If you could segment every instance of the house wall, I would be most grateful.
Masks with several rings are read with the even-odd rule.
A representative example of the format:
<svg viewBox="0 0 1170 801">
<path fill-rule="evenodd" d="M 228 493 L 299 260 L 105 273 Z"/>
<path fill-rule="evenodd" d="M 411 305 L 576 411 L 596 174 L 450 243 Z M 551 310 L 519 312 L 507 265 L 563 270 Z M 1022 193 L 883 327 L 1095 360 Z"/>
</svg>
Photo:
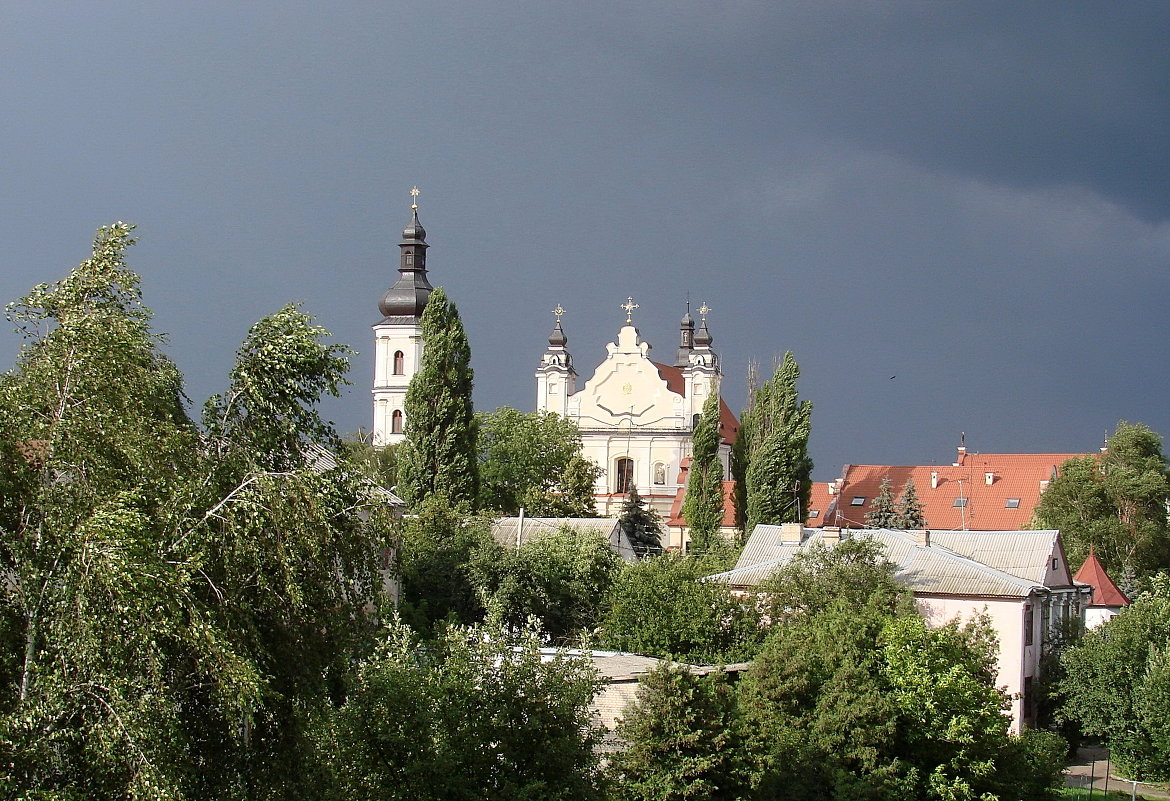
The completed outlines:
<svg viewBox="0 0 1170 801">
<path fill-rule="evenodd" d="M 1025 645 L 1025 623 L 1029 606 L 1035 604 L 1036 598 L 1000 600 L 967 598 L 916 596 L 917 607 L 930 626 L 940 627 L 953 621 L 964 623 L 984 614 L 988 617 L 999 643 L 997 684 L 1011 696 L 1012 733 L 1019 733 L 1024 722 L 1030 718 L 1025 713 L 1024 697 L 1025 679 L 1038 676 L 1038 665 L 1041 651 L 1040 642 L 1041 610 L 1037 607 L 1032 614 L 1032 645 Z"/>
</svg>

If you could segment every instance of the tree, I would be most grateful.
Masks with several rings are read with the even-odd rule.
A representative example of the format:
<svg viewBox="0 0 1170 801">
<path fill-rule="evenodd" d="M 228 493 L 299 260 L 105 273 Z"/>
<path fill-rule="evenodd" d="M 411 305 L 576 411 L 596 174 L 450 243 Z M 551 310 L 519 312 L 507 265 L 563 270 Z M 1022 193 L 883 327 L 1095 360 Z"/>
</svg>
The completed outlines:
<svg viewBox="0 0 1170 801">
<path fill-rule="evenodd" d="M 720 409 L 718 385 L 713 385 L 692 436 L 692 455 L 682 512 L 689 528 L 691 541 L 690 548 L 699 553 L 708 552 L 719 537 L 724 513 L 724 499 L 722 479 L 723 469 L 718 452 L 720 441 L 719 427 Z"/>
<path fill-rule="evenodd" d="M 619 574 L 609 592 L 598 637 L 603 648 L 704 664 L 730 663 L 749 660 L 759 646 L 763 629 L 759 616 L 753 608 L 735 597 L 728 586 L 718 582 L 701 580 L 708 572 L 704 560 L 672 553 L 646 559 Z"/>
<path fill-rule="evenodd" d="M 132 227 L 120 224 L 98 230 L 92 257 L 59 282 L 39 286 L 9 311 L 27 337 L 16 368 L 0 382 L 0 552 L 0 631 L 6 656 L 0 659 L 0 783 L 11 795 L 95 798 L 264 797 L 312 794 L 311 779 L 300 767 L 310 746 L 304 729 L 306 699 L 324 697 L 363 646 L 378 600 L 388 513 L 355 477 L 317 458 L 336 435 L 313 409 L 321 393 L 337 389 L 345 366 L 344 348 L 327 344 L 308 316 L 289 307 L 256 325 L 241 349 L 229 392 L 208 403 L 206 430 L 200 433 L 183 412 L 180 373 L 159 351 L 139 289 L 139 278 L 124 265 Z"/>
<path fill-rule="evenodd" d="M 1134 589 L 1134 579 L 1170 566 L 1170 525 L 1167 521 L 1166 504 L 1170 491 L 1166 460 L 1162 453 L 1160 437 L 1144 425 L 1122 421 L 1109 439 L 1105 453 L 1099 457 L 1080 457 L 1065 462 L 1042 496 L 1035 513 L 1034 527 L 1060 529 L 1069 560 L 1077 564 L 1086 559 L 1091 545 L 1106 568 L 1128 589 Z"/>
<path fill-rule="evenodd" d="M 541 656 L 538 637 L 531 629 L 512 634 L 505 629 L 486 627 L 448 629 L 441 639 L 421 645 L 406 626 L 392 625 L 375 655 L 361 665 L 344 704 L 335 711 L 328 710 L 319 731 L 319 757 L 335 786 L 334 801 L 489 799 L 584 801 L 600 798 L 596 775 L 598 731 L 588 708 L 596 689 L 596 677 L 590 661 L 561 654 L 551 659 Z"/>
<path fill-rule="evenodd" d="M 418 371 L 410 382 L 404 403 L 405 437 L 398 454 L 399 489 L 404 500 L 411 506 L 434 494 L 444 494 L 454 505 L 465 504 L 473 508 L 478 496 L 478 457 L 472 399 L 473 373 L 470 363 L 471 352 L 458 311 L 440 286 L 431 293 L 420 322 L 424 348 Z"/>
<path fill-rule="evenodd" d="M 898 499 L 896 507 L 896 512 L 898 520 L 895 527 L 904 530 L 916 530 L 925 529 L 927 522 L 924 515 L 924 510 L 919 498 L 912 478 L 908 478 Z"/>
<path fill-rule="evenodd" d="M 812 462 L 807 453 L 811 422 L 811 402 L 799 400 L 796 386 L 800 370 L 792 354 L 788 352 L 772 378 L 760 387 L 752 401 L 750 416 L 750 434 L 752 441 L 748 443 L 746 476 L 747 530 L 752 531 L 756 525 L 803 521 L 810 495 Z"/>
<path fill-rule="evenodd" d="M 637 702 L 627 710 L 618 726 L 617 733 L 628 745 L 613 755 L 609 770 L 616 797 L 633 801 L 672 801 L 686 799 L 741 799 L 749 788 L 750 772 L 744 744 L 744 732 L 733 687 L 725 673 L 693 674 L 686 666 L 666 664 L 641 677 L 637 694 Z"/>
<path fill-rule="evenodd" d="M 564 527 L 535 537 L 515 549 L 502 548 L 477 552 L 467 567 L 489 616 L 517 629 L 523 627 L 530 618 L 538 620 L 542 634 L 551 641 L 566 642 L 594 629 L 600 620 L 602 602 L 623 564 L 605 538 L 592 531 Z"/>
<path fill-rule="evenodd" d="M 660 537 L 661 531 L 661 518 L 655 509 L 647 506 L 635 487 L 631 487 L 619 518 L 621 528 L 628 537 L 635 552 L 640 559 L 650 555 L 656 555 L 662 552 Z"/>
<path fill-rule="evenodd" d="M 542 411 L 523 413 L 506 406 L 492 412 L 477 414 L 479 444 L 480 508 L 496 510 L 505 515 L 516 515 L 523 506 L 531 516 L 592 516 L 593 485 L 601 469 L 582 457 L 580 434 L 575 423 L 552 412 Z M 583 498 L 582 485 L 586 491 Z"/>
<path fill-rule="evenodd" d="M 378 447 L 373 445 L 372 434 L 364 430 L 360 430 L 343 438 L 340 444 L 340 452 L 349 467 L 379 486 L 389 490 L 397 485 L 397 445 L 389 445 Z"/>
<path fill-rule="evenodd" d="M 1065 677 L 1058 688 L 1064 700 L 1058 716 L 1078 723 L 1085 734 L 1102 737 L 1108 743 L 1114 763 L 1123 773 L 1135 779 L 1162 781 L 1170 779 L 1170 610 L 1170 575 L 1162 573 L 1151 582 L 1153 588 L 1104 625 L 1086 633 L 1081 643 L 1066 650 L 1061 659 Z"/>
<path fill-rule="evenodd" d="M 869 528 L 882 529 L 893 529 L 900 528 L 901 518 L 897 510 L 889 476 L 884 476 L 880 484 L 878 493 L 871 503 L 871 507 L 865 516 L 865 526 Z"/>
</svg>

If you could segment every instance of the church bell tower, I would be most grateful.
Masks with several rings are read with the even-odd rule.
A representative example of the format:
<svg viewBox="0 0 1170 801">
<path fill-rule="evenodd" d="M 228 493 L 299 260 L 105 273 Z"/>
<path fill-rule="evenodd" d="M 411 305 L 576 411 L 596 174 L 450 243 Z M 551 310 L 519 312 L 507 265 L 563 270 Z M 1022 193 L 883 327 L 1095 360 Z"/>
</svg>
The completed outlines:
<svg viewBox="0 0 1170 801">
<path fill-rule="evenodd" d="M 427 279 L 425 230 L 419 221 L 417 200 L 418 188 L 412 188 L 412 218 L 403 231 L 400 251 L 399 278 L 383 295 L 378 305 L 383 319 L 373 326 L 375 340 L 375 371 L 373 389 L 373 439 L 376 446 L 400 443 L 404 439 L 405 423 L 404 401 L 409 382 L 419 368 L 424 345 L 421 334 L 421 317 L 433 288 Z"/>
</svg>

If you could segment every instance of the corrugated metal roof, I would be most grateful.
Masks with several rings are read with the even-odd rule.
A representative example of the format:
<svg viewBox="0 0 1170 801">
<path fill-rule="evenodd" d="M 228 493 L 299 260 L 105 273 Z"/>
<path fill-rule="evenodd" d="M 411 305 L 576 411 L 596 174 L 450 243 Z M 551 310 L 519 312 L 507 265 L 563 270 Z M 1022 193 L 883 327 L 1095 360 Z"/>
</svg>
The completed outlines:
<svg viewBox="0 0 1170 801">
<path fill-rule="evenodd" d="M 918 533 L 879 529 L 844 532 L 847 536 L 870 538 L 882 545 L 887 559 L 896 566 L 896 578 L 916 593 L 988 597 L 1024 597 L 1046 586 L 1052 575 L 1048 561 L 1057 550 L 1058 533 L 1054 531 L 984 532 L 956 531 L 929 532 L 929 545 L 920 544 Z M 799 545 L 790 529 L 787 538 L 779 526 L 758 526 L 753 532 L 735 569 L 708 578 L 744 588 L 757 586 L 804 549 L 824 540 L 819 530 L 803 528 Z"/>
<path fill-rule="evenodd" d="M 619 518 L 546 518 L 524 517 L 520 545 L 531 541 L 537 537 L 566 527 L 581 532 L 593 532 L 607 541 L 612 549 L 627 562 L 637 562 L 637 556 L 626 534 L 621 528 Z M 505 517 L 495 521 L 492 526 L 492 535 L 496 542 L 505 547 L 517 548 L 517 532 L 520 522 L 519 517 Z"/>
</svg>

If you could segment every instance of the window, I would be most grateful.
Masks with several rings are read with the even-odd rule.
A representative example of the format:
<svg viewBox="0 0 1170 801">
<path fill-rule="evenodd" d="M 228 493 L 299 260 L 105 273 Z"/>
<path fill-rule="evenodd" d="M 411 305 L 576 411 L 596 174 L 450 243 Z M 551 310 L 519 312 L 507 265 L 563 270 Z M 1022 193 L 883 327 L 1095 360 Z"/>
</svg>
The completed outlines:
<svg viewBox="0 0 1170 801">
<path fill-rule="evenodd" d="M 967 505 L 967 497 L 959 497 L 954 499 L 953 507 L 959 508 Z"/>
<path fill-rule="evenodd" d="M 1020 504 L 1020 498 L 1007 498 L 1005 501 L 1005 508 L 1019 508 Z"/>
<path fill-rule="evenodd" d="M 692 429 L 697 428 L 700 422 L 701 418 L 701 414 L 694 414 L 692 420 Z"/>
<path fill-rule="evenodd" d="M 1058 558 L 1054 557 L 1052 560 L 1052 570 L 1054 571 L 1058 570 L 1059 566 L 1059 563 Z"/>
<path fill-rule="evenodd" d="M 809 519 L 814 519 L 819 517 L 819 510 L 810 510 L 809 515 Z"/>
<path fill-rule="evenodd" d="M 403 432 L 403 414 L 401 410 L 394 410 L 392 414 L 391 423 L 391 433 L 399 434 Z"/>
<path fill-rule="evenodd" d="M 393 375 L 404 375 L 404 353 L 400 350 L 395 352 L 393 359 Z"/>
<path fill-rule="evenodd" d="M 623 457 L 616 460 L 615 465 L 615 476 L 616 480 L 614 489 L 617 494 L 628 494 L 633 486 L 633 468 L 634 464 L 632 459 Z"/>
<path fill-rule="evenodd" d="M 1033 643 L 1034 614 L 1032 606 L 1028 604 L 1024 611 L 1024 642 L 1025 646 L 1031 646 Z"/>
<path fill-rule="evenodd" d="M 414 261 L 414 254 L 409 251 L 405 253 L 405 265 L 409 266 L 413 265 Z"/>
<path fill-rule="evenodd" d="M 864 505 L 866 498 L 865 496 L 854 496 L 851 501 L 851 506 L 860 506 Z"/>
</svg>

